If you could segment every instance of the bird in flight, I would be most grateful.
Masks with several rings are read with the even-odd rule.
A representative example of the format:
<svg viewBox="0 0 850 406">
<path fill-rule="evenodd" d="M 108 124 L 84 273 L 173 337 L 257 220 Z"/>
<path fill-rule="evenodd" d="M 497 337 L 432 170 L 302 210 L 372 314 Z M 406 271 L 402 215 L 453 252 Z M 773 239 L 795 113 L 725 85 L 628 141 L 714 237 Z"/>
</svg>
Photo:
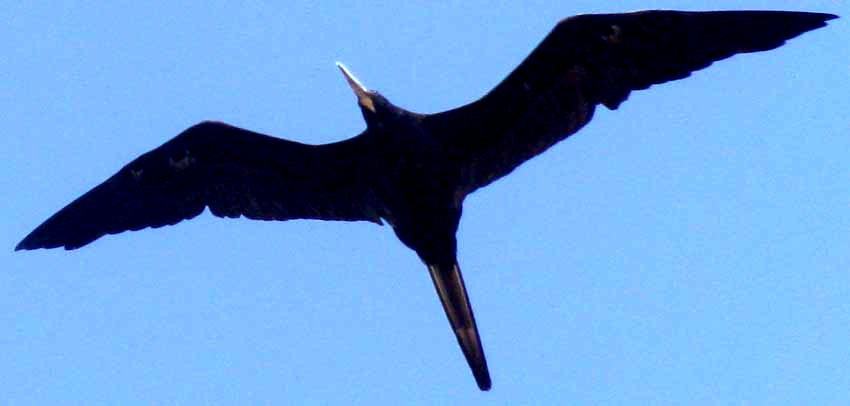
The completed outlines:
<svg viewBox="0 0 850 406">
<path fill-rule="evenodd" d="M 561 21 L 514 71 L 482 98 L 461 107 L 434 114 L 419 114 L 394 105 L 379 93 L 363 86 L 342 64 L 337 64 L 355 94 L 367 128 L 361 134 L 343 141 L 321 145 L 307 145 L 208 120 L 192 126 L 159 147 L 145 153 L 47 219 L 17 245 L 16 250 L 62 247 L 75 250 L 105 235 L 171 225 L 195 217 L 208 207 L 213 216 L 262 220 L 308 219 L 388 223 L 402 243 L 416 252 L 428 270 L 453 331 L 480 390 L 489 390 L 492 383 L 481 341 L 456 255 L 456 233 L 466 196 L 496 180 L 588 124 L 598 104 L 614 111 L 634 91 L 689 76 L 692 72 L 735 54 L 770 50 L 803 33 L 821 27 L 837 15 L 780 11 L 736 11 L 690 12 L 655 10 L 620 14 L 579 15 Z"/>
</svg>

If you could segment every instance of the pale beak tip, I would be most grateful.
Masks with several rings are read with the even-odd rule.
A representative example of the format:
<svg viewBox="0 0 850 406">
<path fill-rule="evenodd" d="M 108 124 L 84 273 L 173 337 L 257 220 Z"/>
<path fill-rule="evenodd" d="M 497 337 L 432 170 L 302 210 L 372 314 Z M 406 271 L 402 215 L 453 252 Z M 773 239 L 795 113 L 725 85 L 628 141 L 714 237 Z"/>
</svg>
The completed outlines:
<svg viewBox="0 0 850 406">
<path fill-rule="evenodd" d="M 354 92 L 358 100 L 360 106 L 373 112 L 375 112 L 375 107 L 367 88 L 361 84 L 353 74 L 340 62 L 336 62 L 337 67 L 340 69 L 347 82 Z"/>
<path fill-rule="evenodd" d="M 335 64 L 340 70 L 349 84 L 356 93 L 366 92 L 369 90 L 360 83 L 358 79 L 351 73 L 343 63 L 337 61 Z"/>
</svg>

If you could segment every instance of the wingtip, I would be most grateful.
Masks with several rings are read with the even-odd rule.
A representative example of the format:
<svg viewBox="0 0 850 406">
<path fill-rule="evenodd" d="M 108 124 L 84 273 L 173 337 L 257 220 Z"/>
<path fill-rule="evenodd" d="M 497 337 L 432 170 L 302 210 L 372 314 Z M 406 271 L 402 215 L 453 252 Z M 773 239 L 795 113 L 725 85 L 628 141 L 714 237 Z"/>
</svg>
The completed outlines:
<svg viewBox="0 0 850 406">
<path fill-rule="evenodd" d="M 791 37 L 786 39 L 790 39 L 806 32 L 815 30 L 829 26 L 829 21 L 840 18 L 836 14 L 824 13 L 801 12 L 799 13 L 793 14 L 797 19 L 787 22 L 787 27 L 792 30 L 796 29 L 797 33 Z"/>
<path fill-rule="evenodd" d="M 824 27 L 828 25 L 828 21 L 841 18 L 837 15 L 829 13 L 807 12 L 786 12 L 796 18 L 796 21 L 791 23 L 792 25 L 797 24 L 801 24 L 810 27 L 806 30 L 812 30 Z"/>
<path fill-rule="evenodd" d="M 66 250 L 73 250 L 85 245 L 90 241 L 82 243 L 78 242 L 81 240 L 65 239 L 58 239 L 50 236 L 41 231 L 41 226 L 28 235 L 15 246 L 14 251 L 45 249 L 63 248 Z"/>
<path fill-rule="evenodd" d="M 32 242 L 27 239 L 24 239 L 15 246 L 14 250 L 15 252 L 19 251 L 28 250 L 35 250 L 41 248 L 47 248 L 46 246 L 42 245 L 38 245 Z"/>
<path fill-rule="evenodd" d="M 29 235 L 26 237 L 17 244 L 14 249 L 15 252 L 23 250 L 31 250 L 36 248 L 38 248 L 34 246 L 30 240 L 30 236 Z"/>
<path fill-rule="evenodd" d="M 813 24 L 814 23 L 818 25 L 812 29 L 820 28 L 823 27 L 828 26 L 828 21 L 834 20 L 840 18 L 839 16 L 834 14 L 828 13 L 806 13 L 814 18 Z"/>
</svg>

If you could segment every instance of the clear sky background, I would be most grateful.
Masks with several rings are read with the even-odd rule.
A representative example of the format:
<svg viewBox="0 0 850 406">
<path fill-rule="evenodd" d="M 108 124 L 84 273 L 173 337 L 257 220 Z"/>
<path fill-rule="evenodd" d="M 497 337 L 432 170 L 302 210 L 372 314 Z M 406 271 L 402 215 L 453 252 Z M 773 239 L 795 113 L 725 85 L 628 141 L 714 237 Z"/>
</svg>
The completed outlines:
<svg viewBox="0 0 850 406">
<path fill-rule="evenodd" d="M 645 1 L 461 2 L 433 7 L 419 3 L 213 2 L 175 6 L 173 2 L 77 2 L 9 3 L 0 7 L 0 115 L 3 125 L 0 211 L 0 404 L 789 404 L 846 405 L 850 400 L 850 57 L 847 3 L 840 1 Z M 400 105 L 421 113 L 444 110 L 479 98 L 515 67 L 561 18 L 580 13 L 683 7 L 690 9 L 790 9 L 840 13 L 846 17 L 771 52 L 733 57 L 683 80 L 636 93 L 614 113 L 601 107 L 585 130 L 467 199 L 459 233 L 459 254 L 494 380 L 492 392 L 478 392 L 422 264 L 387 228 L 365 223 L 298 221 L 280 223 L 217 219 L 208 213 L 175 227 L 109 236 L 77 251 L 12 252 L 14 245 L 43 220 L 135 158 L 200 120 L 213 119 L 310 144 L 350 138 L 365 128 L 354 98 L 333 63 L 343 60 L 364 83 Z"/>
</svg>

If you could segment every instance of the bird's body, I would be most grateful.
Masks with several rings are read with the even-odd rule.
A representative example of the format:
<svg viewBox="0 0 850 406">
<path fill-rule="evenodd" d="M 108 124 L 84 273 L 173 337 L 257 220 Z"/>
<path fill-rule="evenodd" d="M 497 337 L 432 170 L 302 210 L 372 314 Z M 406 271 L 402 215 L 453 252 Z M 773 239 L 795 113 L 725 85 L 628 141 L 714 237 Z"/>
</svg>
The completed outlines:
<svg viewBox="0 0 850 406">
<path fill-rule="evenodd" d="M 126 165 L 120 171 L 49 218 L 19 243 L 16 249 L 79 248 L 106 234 L 174 224 L 199 215 L 207 206 L 215 216 L 266 220 L 311 219 L 389 223 L 400 241 L 416 252 L 427 268 L 461 347 L 481 390 L 489 390 L 491 382 L 483 349 L 456 256 L 456 235 L 465 196 L 511 172 L 516 167 L 574 133 L 591 120 L 598 104 L 615 110 L 633 91 L 688 76 L 691 72 L 738 53 L 769 50 L 802 33 L 825 25 L 831 14 L 756 11 L 695 13 L 670 11 L 648 11 L 639 13 L 577 16 L 562 21 L 515 71 L 485 96 L 465 106 L 435 114 L 418 114 L 393 105 L 384 97 L 363 87 L 344 67 L 340 67 L 358 99 L 368 129 L 353 138 L 331 144 L 308 145 L 264 135 L 217 122 L 202 122 Z"/>
</svg>

